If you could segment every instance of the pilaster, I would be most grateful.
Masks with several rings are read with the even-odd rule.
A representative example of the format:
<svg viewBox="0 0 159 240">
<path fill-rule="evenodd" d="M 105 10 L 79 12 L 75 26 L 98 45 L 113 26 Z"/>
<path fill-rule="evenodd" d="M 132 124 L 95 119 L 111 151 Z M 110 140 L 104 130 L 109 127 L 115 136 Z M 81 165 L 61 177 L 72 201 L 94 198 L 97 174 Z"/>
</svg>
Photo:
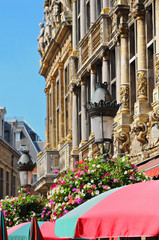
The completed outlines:
<svg viewBox="0 0 159 240">
<path fill-rule="evenodd" d="M 50 131 L 49 116 L 50 116 L 49 101 L 49 95 L 50 89 L 48 86 L 47 89 L 46 87 L 44 91 L 46 95 L 46 106 L 47 104 L 46 111 L 47 111 L 46 114 L 47 118 L 46 116 L 46 132 L 45 130 L 46 138 L 46 144 L 45 148 L 48 148 L 46 149 L 50 148 L 50 140 L 49 142 L 50 138 L 50 133 L 49 135 Z"/>
<path fill-rule="evenodd" d="M 88 139 L 87 119 L 86 104 L 87 106 L 86 97 L 86 79 L 82 79 L 81 82 L 81 125 L 82 139 L 81 144 L 84 144 Z"/>
<path fill-rule="evenodd" d="M 52 104 L 52 130 L 50 134 L 51 134 L 52 144 L 51 146 L 53 150 L 56 150 L 57 149 L 56 138 L 56 100 L 55 98 L 56 94 L 55 96 L 56 86 L 56 78 L 55 76 L 51 76 L 51 88 Z"/>
<path fill-rule="evenodd" d="M 102 82 L 104 83 L 105 82 L 110 83 L 110 57 L 109 53 L 105 53 L 107 54 L 104 56 L 103 55 L 102 66 Z"/>
<path fill-rule="evenodd" d="M 131 120 L 130 111 L 130 91 L 129 70 L 129 61 L 128 40 L 128 22 L 129 6 L 125 5 L 123 6 L 117 5 L 116 9 L 116 13 L 120 19 L 118 34 L 120 37 L 120 54 L 118 53 L 118 57 L 120 56 L 120 91 L 119 102 L 121 103 L 121 107 L 114 120 L 114 134 L 115 156 L 121 156 L 126 153 L 129 153 L 130 149 L 130 141 L 129 136 Z"/>
<path fill-rule="evenodd" d="M 77 32 L 77 25 L 76 21 L 77 17 L 77 1 L 75 0 L 73 0 L 73 13 L 72 11 L 73 15 L 73 19 L 72 17 L 73 21 L 72 25 L 73 29 L 72 33 L 73 43 L 73 51 L 76 50 L 77 42 L 77 34 L 76 36 Z"/>
<path fill-rule="evenodd" d="M 90 19 L 91 25 L 93 25 L 96 19 L 96 11 L 95 4 L 94 0 L 90 0 Z"/>
<path fill-rule="evenodd" d="M 59 96 L 59 143 L 62 144 L 64 143 L 64 83 L 63 68 L 64 66 L 62 62 L 59 62 L 58 70 L 59 72 L 59 94 L 58 92 Z"/>
<path fill-rule="evenodd" d="M 85 0 L 80 0 L 80 4 L 81 10 L 80 8 L 81 19 L 80 17 L 81 23 L 81 39 L 84 37 L 86 30 L 85 13 Z"/>
</svg>

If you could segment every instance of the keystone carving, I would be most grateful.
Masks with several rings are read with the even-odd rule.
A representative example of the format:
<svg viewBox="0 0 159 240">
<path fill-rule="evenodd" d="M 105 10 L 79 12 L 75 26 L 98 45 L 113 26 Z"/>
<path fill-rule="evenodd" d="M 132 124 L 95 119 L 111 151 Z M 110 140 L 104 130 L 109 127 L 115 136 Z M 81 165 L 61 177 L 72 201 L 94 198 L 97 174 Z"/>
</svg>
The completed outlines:
<svg viewBox="0 0 159 240">
<path fill-rule="evenodd" d="M 148 142 L 147 139 L 147 127 L 146 123 L 140 121 L 136 121 L 133 125 L 132 128 L 132 132 L 134 132 L 137 136 L 137 140 L 144 145 L 145 144 Z"/>
<path fill-rule="evenodd" d="M 123 131 L 120 132 L 116 134 L 116 140 L 119 142 L 120 146 L 121 151 L 122 150 L 126 153 L 128 153 L 130 150 L 130 144 L 129 137 L 128 133 L 127 133 Z"/>
<path fill-rule="evenodd" d="M 120 102 L 122 103 L 122 107 L 125 108 L 129 108 L 129 87 L 124 85 L 122 86 L 120 86 Z"/>
<path fill-rule="evenodd" d="M 159 83 L 159 54 L 156 54 L 155 61 L 155 68 L 156 78 L 156 82 Z"/>
<path fill-rule="evenodd" d="M 140 70 L 138 71 L 137 72 L 137 95 L 138 97 L 143 96 L 147 97 L 147 78 L 146 73 L 147 75 L 146 71 Z"/>
</svg>

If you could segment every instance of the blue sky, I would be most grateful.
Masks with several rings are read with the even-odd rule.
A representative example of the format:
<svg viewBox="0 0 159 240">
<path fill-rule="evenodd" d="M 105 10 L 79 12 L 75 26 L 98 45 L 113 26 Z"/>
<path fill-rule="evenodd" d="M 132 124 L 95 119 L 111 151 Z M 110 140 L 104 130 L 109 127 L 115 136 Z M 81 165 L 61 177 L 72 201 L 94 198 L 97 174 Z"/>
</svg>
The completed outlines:
<svg viewBox="0 0 159 240">
<path fill-rule="evenodd" d="M 43 140 L 45 140 L 45 132 L 46 102 L 44 90 L 45 86 L 45 79 L 38 74 L 40 67 L 39 63 L 40 59 L 40 56 L 37 50 L 38 45 L 37 38 L 40 32 L 39 23 L 42 22 L 43 16 L 43 8 L 44 0 L 39 0 L 0 0 L 0 14 L 1 18 L 0 39 L 0 106 L 5 106 L 7 111 L 6 117 L 23 117 L 33 128 L 41 138 Z"/>
</svg>

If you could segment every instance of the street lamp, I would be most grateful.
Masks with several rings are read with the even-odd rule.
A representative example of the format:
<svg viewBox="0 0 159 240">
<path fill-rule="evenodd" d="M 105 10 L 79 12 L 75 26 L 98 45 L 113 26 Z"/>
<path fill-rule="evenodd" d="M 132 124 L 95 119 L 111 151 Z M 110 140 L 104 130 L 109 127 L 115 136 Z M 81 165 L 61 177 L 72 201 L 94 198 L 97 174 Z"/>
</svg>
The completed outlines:
<svg viewBox="0 0 159 240">
<path fill-rule="evenodd" d="M 99 82 L 96 85 L 96 90 L 91 100 L 88 104 L 87 107 L 88 114 L 91 118 L 92 119 L 93 129 L 95 137 L 95 143 L 99 144 L 103 144 L 102 145 L 103 154 L 107 155 L 110 149 L 110 146 L 113 141 L 112 142 L 112 137 L 113 119 L 115 116 L 121 104 L 117 104 L 116 100 L 113 101 L 111 96 L 107 88 L 109 83 L 105 82 L 103 83 Z"/>
<path fill-rule="evenodd" d="M 31 174 L 34 168 L 36 163 L 33 163 L 29 154 L 29 151 L 25 150 L 24 151 L 23 149 L 22 154 L 18 162 L 17 163 L 17 169 L 19 170 L 20 180 L 21 188 L 26 187 L 28 187 L 28 189 L 31 185 Z"/>
</svg>

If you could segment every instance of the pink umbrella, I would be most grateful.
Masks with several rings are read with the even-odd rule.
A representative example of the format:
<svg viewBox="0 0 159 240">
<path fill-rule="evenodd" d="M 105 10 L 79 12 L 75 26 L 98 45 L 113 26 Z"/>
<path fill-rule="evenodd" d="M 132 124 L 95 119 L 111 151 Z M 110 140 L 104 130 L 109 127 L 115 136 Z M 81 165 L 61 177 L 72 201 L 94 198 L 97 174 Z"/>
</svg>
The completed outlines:
<svg viewBox="0 0 159 240">
<path fill-rule="evenodd" d="M 76 237 L 87 238 L 98 238 L 121 237 L 155 236 L 159 235 L 159 180 L 151 181 L 138 183 L 110 190 L 97 196 L 89 200 L 73 210 L 68 213 L 56 221 L 55 228 L 55 233 L 57 237 L 68 237 L 72 238 Z"/>
</svg>

